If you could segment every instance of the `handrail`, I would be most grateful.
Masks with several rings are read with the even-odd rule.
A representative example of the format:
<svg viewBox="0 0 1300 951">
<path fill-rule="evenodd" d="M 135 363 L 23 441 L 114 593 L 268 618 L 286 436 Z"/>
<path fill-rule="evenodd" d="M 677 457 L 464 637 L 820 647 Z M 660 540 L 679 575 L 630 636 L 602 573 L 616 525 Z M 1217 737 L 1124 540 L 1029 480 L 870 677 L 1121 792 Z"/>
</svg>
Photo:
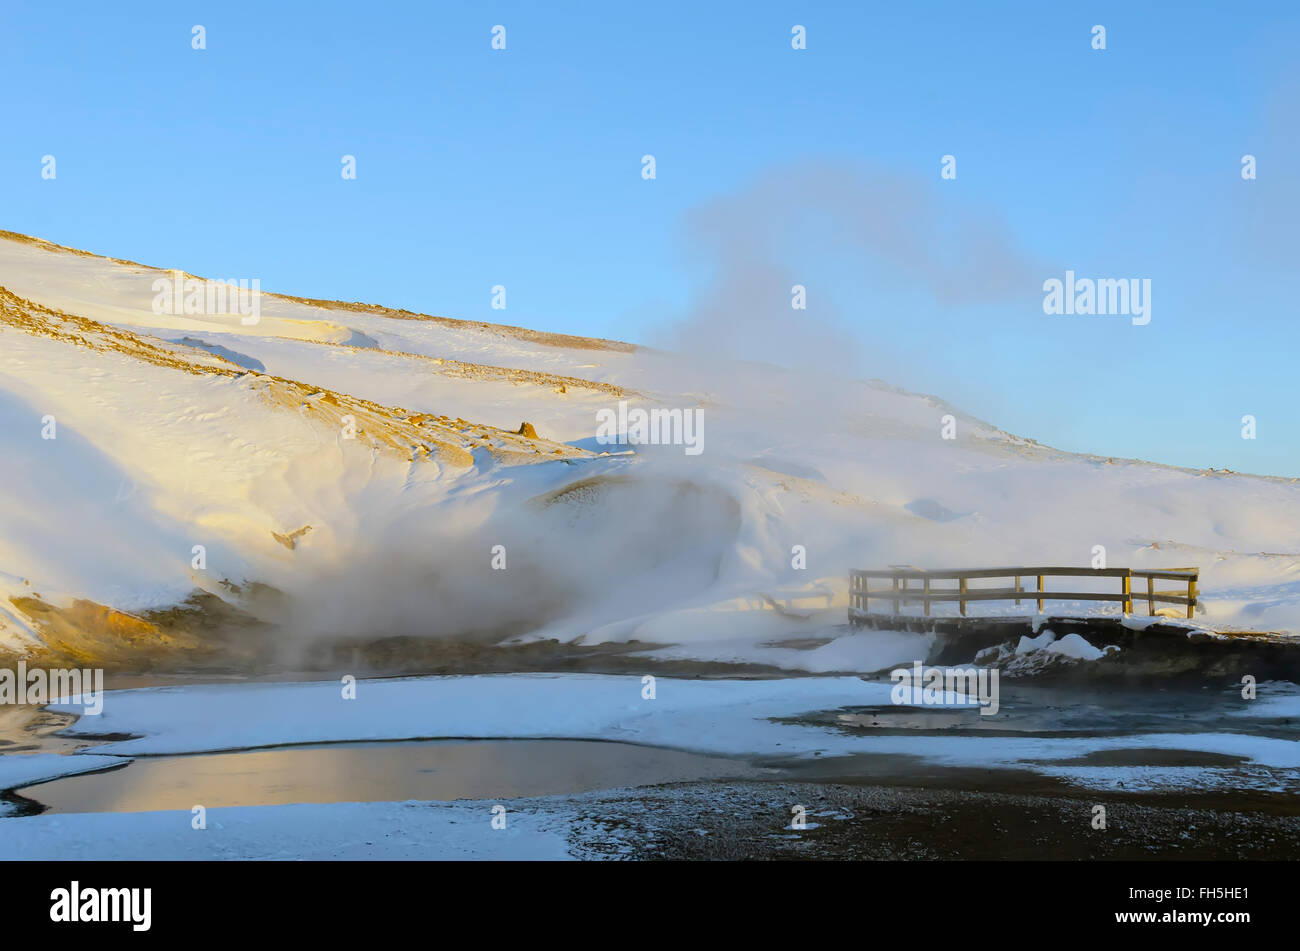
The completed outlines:
<svg viewBox="0 0 1300 951">
<path fill-rule="evenodd" d="M 1133 613 L 1132 578 L 1145 579 L 1148 587 L 1144 598 L 1140 593 L 1137 599 L 1147 601 L 1149 615 L 1154 616 L 1156 602 L 1186 605 L 1188 618 L 1192 618 L 1197 604 L 1198 568 L 1135 569 L 1123 568 L 1083 568 L 1051 566 L 1016 566 L 999 568 L 926 570 L 908 567 L 884 570 L 849 570 L 849 620 L 853 622 L 866 616 L 871 599 L 892 602 L 894 615 L 900 615 L 900 607 L 921 602 L 925 616 L 930 616 L 932 603 L 957 602 L 962 616 L 966 616 L 967 602 L 1014 600 L 1018 606 L 1025 599 L 1035 600 L 1040 614 L 1046 600 L 1121 602 L 1124 615 Z M 1098 578 L 1120 578 L 1120 592 L 1047 591 L 1044 584 L 1045 577 Z M 1014 587 L 969 588 L 967 582 L 972 579 L 987 579 L 1014 578 Z M 1153 585 L 1156 579 L 1186 582 L 1186 591 L 1157 591 Z M 888 579 L 893 583 L 890 589 L 870 589 L 871 579 Z M 1036 577 L 1036 590 L 1027 593 L 1021 582 L 1026 577 Z M 958 588 L 932 588 L 933 581 L 958 581 Z M 908 587 L 912 580 L 922 580 L 921 588 Z"/>
</svg>

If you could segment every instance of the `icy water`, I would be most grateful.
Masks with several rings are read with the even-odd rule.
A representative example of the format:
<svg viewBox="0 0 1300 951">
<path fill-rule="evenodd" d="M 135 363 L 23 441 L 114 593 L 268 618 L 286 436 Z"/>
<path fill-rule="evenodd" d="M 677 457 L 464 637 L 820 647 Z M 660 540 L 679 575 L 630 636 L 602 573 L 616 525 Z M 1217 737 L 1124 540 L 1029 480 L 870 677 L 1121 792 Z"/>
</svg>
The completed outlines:
<svg viewBox="0 0 1300 951">
<path fill-rule="evenodd" d="M 549 740 L 436 741 L 329 744 L 273 748 L 223 753 L 138 758 L 115 770 L 69 777 L 18 789 L 16 794 L 44 806 L 47 813 L 132 812 L 296 803 L 476 800 L 567 794 L 660 783 L 756 778 L 767 773 L 740 760 L 613 742 Z"/>
</svg>

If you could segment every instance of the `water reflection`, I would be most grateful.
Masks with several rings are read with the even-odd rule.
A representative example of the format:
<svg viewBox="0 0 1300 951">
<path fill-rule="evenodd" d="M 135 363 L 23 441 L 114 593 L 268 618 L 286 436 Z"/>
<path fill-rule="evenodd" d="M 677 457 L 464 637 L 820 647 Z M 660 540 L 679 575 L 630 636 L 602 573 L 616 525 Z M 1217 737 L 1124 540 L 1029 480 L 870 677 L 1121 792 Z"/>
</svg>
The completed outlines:
<svg viewBox="0 0 1300 951">
<path fill-rule="evenodd" d="M 19 795 L 48 806 L 47 812 L 64 813 L 189 810 L 198 803 L 208 808 L 245 805 L 422 800 L 493 799 L 561 794 L 669 782 L 754 777 L 765 773 L 739 760 L 611 742 L 548 740 L 434 741 L 303 746 L 228 753 L 142 758 L 119 770 L 64 778 L 16 790 Z"/>
</svg>

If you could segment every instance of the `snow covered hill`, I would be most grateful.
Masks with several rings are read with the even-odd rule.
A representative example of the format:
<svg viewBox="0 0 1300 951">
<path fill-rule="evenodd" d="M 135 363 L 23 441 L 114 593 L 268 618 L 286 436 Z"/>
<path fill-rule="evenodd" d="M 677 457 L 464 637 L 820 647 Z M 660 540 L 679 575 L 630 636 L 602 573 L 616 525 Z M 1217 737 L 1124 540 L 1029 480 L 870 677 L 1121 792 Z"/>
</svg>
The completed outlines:
<svg viewBox="0 0 1300 951">
<path fill-rule="evenodd" d="M 844 619 L 847 568 L 908 564 L 931 568 L 1046 563 L 1087 565 L 1102 544 L 1111 565 L 1202 568 L 1203 624 L 1300 631 L 1300 484 L 1295 480 L 1193 470 L 1060 452 L 1002 432 L 937 400 L 887 386 L 717 359 L 707 362 L 621 343 L 262 293 L 259 314 L 159 312 L 157 283 L 177 274 L 0 231 L 0 648 L 103 659 L 126 653 L 202 648 L 202 630 L 168 628 L 160 612 L 179 606 L 211 616 L 225 604 L 288 645 L 336 636 L 430 636 L 648 642 L 673 645 L 671 656 L 841 671 L 881 667 L 879 636 L 843 635 L 812 651 L 781 647 L 780 640 L 825 634 Z M 700 413 L 698 454 L 681 445 L 609 445 L 594 439 L 603 422 L 641 408 Z"/>
</svg>

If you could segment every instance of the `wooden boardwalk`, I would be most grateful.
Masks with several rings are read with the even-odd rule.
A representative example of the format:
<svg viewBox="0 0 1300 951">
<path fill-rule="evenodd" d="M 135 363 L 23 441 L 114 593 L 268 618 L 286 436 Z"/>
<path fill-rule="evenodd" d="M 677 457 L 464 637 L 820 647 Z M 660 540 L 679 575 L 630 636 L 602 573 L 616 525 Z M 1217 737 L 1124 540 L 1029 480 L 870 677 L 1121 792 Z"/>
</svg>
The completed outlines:
<svg viewBox="0 0 1300 951">
<path fill-rule="evenodd" d="M 964 618 L 969 602 L 1012 601 L 1018 606 L 1025 600 L 1035 600 L 1039 614 L 1044 611 L 1044 601 L 1092 601 L 1121 603 L 1123 615 L 1133 614 L 1133 600 L 1146 601 L 1149 615 L 1155 616 L 1157 603 L 1185 605 L 1187 618 L 1192 618 L 1197 601 L 1198 568 L 1173 568 L 1157 570 L 1136 570 L 1127 568 L 1019 567 L 1000 568 L 926 570 L 903 566 L 884 570 L 849 570 L 849 621 L 854 623 L 868 616 L 871 601 L 892 605 L 892 615 L 902 615 L 901 609 L 912 604 L 922 604 L 924 616 L 930 616 L 932 604 L 956 602 Z M 1118 591 L 1047 590 L 1044 580 L 1050 577 L 1076 579 L 1116 579 Z M 1183 586 L 1176 590 L 1155 590 L 1156 580 L 1178 581 Z M 1146 591 L 1133 596 L 1133 579 L 1146 580 Z M 871 588 L 872 580 L 892 582 L 889 588 Z M 1031 578 L 1037 579 L 1034 589 L 1026 590 L 1022 581 Z M 970 581 L 993 582 L 989 587 L 971 586 Z"/>
</svg>

